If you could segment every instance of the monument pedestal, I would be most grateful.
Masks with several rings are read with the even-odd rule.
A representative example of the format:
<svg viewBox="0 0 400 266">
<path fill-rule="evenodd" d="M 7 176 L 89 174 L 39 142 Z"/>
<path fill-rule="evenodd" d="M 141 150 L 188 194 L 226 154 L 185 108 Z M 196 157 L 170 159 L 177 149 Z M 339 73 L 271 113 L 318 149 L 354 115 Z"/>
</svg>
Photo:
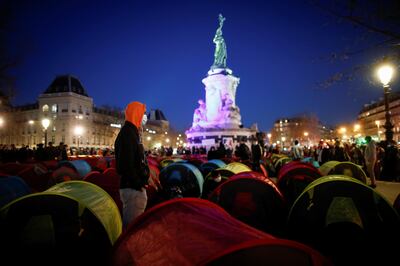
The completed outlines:
<svg viewBox="0 0 400 266">
<path fill-rule="evenodd" d="M 256 129 L 242 128 L 233 129 L 203 128 L 198 129 L 190 129 L 186 131 L 187 140 L 190 147 L 205 147 L 208 151 L 212 146 L 217 147 L 221 141 L 225 144 L 225 147 L 234 150 L 237 144 L 239 144 L 240 140 L 245 139 L 247 142 L 250 138 L 250 137 L 255 135 L 257 131 Z"/>
</svg>

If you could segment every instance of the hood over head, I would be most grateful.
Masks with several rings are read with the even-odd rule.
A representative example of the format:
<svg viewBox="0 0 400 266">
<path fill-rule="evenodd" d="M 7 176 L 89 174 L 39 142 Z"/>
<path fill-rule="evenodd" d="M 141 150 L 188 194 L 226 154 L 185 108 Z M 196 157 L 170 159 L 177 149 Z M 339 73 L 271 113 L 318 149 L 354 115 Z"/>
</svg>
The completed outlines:
<svg viewBox="0 0 400 266">
<path fill-rule="evenodd" d="M 139 127 L 140 129 L 143 116 L 145 113 L 146 109 L 146 105 L 140 102 L 132 102 L 128 104 L 125 110 L 125 120 L 130 122 L 136 126 L 138 129 Z"/>
</svg>

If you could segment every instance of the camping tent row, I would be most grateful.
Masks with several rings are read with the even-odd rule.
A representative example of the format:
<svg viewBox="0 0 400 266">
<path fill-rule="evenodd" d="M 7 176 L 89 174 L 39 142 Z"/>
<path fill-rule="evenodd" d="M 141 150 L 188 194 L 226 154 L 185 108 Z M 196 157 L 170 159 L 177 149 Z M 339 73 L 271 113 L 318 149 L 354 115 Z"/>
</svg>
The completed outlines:
<svg viewBox="0 0 400 266">
<path fill-rule="evenodd" d="M 117 266 L 122 265 L 258 265 L 262 262 L 269 265 L 331 265 L 330 261 L 311 248 L 298 242 L 280 239 L 262 232 L 235 219 L 218 206 L 206 200 L 191 198 L 169 200 L 152 208 L 136 219 L 121 236 L 115 245 L 115 251 L 113 255 L 113 265 Z"/>
<path fill-rule="evenodd" d="M 68 181 L 56 185 L 43 192 L 29 194 L 17 198 L 0 209 L 0 235 L 2 235 L 1 248 L 5 255 L 4 261 L 8 259 L 18 265 L 26 259 L 40 263 L 46 258 L 57 257 L 62 258 L 66 253 L 73 263 L 83 259 L 101 262 L 110 254 L 112 247 L 122 232 L 122 225 L 120 213 L 113 199 L 101 188 L 91 183 L 83 181 Z"/>
</svg>

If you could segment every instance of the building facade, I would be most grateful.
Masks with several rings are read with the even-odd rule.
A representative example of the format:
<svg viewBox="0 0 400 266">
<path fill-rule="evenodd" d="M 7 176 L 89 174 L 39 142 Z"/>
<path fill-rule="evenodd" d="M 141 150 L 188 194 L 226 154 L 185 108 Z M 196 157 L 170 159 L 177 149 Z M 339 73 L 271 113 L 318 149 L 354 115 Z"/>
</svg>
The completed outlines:
<svg viewBox="0 0 400 266">
<path fill-rule="evenodd" d="M 113 148 L 115 140 L 124 121 L 124 111 L 103 107 L 96 107 L 92 98 L 89 96 L 78 78 L 70 75 L 64 75 L 62 76 L 57 76 L 47 89 L 39 96 L 36 103 L 15 107 L 11 106 L 5 97 L 0 96 L 1 103 L 0 107 L 0 144 L 7 145 L 13 144 L 17 147 L 21 147 L 27 145 L 34 148 L 38 143 L 52 142 L 55 146 L 62 142 L 70 147 L 81 148 Z M 169 123 L 162 112 L 159 110 L 151 110 L 148 116 L 148 123 L 145 128 L 144 135 L 152 134 L 154 140 L 166 136 L 165 132 L 169 132 Z M 43 128 L 42 121 L 47 118 L 50 122 L 47 129 Z M 154 142 L 148 142 L 149 145 Z"/>
<path fill-rule="evenodd" d="M 358 116 L 358 122 L 362 129 L 364 135 L 368 135 L 372 136 L 376 141 L 385 140 L 385 130 L 384 126 L 385 122 L 385 108 L 383 99 L 379 99 L 379 101 L 364 105 Z M 393 92 L 388 95 L 389 105 L 389 110 L 391 114 L 391 121 L 394 127 L 393 128 L 394 135 L 392 139 L 398 143 L 400 142 L 400 93 L 393 93 Z"/>
<path fill-rule="evenodd" d="M 57 76 L 47 89 L 39 96 L 36 103 L 22 106 L 11 107 L 7 110 L 2 110 L 0 115 L 2 120 L 0 140 L 1 144 L 9 145 L 13 144 L 19 147 L 26 145 L 33 147 L 40 143 L 51 142 L 57 145 L 61 142 L 71 147 L 75 147 L 112 148 L 120 127 L 124 120 L 124 116 L 123 112 L 106 108 L 99 108 L 94 105 L 93 99 L 89 96 L 79 80 L 71 75 L 66 75 L 62 76 Z M 46 118 L 51 122 L 46 130 L 41 122 Z"/>
<path fill-rule="evenodd" d="M 321 139 L 330 140 L 333 136 L 333 130 L 326 126 L 322 125 L 316 116 L 298 116 L 300 117 L 282 118 L 275 121 L 274 126 L 271 132 L 270 141 L 268 141 L 272 144 L 277 144 L 285 148 L 292 146 L 295 140 L 299 141 L 300 145 L 305 146 L 310 146 L 317 145 Z"/>
</svg>

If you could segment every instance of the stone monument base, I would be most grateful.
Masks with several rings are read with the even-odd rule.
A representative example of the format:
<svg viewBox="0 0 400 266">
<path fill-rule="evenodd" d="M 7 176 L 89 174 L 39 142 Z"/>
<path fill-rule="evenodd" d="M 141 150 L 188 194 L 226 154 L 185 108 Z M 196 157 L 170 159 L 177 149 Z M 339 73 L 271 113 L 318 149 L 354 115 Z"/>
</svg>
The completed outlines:
<svg viewBox="0 0 400 266">
<path fill-rule="evenodd" d="M 190 148 L 195 147 L 204 147 L 208 150 L 213 146 L 217 148 L 222 140 L 226 148 L 230 148 L 234 151 L 235 148 L 239 143 L 241 139 L 244 139 L 247 145 L 251 145 L 249 141 L 251 137 L 256 135 L 257 131 L 256 129 L 242 128 L 227 128 L 223 129 L 213 128 L 201 128 L 197 129 L 191 129 L 186 131 L 187 143 Z"/>
</svg>

